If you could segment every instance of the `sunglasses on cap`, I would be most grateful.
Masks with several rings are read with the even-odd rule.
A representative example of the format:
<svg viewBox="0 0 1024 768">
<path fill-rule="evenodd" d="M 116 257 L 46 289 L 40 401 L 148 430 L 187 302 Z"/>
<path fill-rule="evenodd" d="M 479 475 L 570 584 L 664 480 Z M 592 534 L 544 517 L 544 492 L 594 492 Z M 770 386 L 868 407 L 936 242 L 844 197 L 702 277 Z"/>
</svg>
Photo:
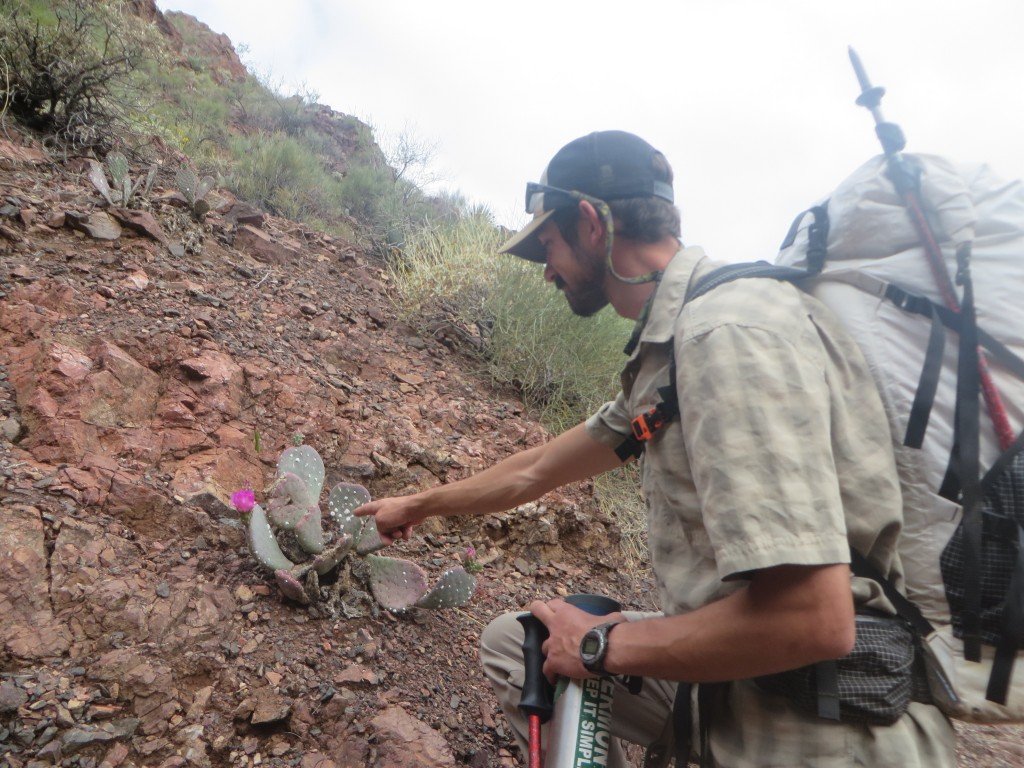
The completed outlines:
<svg viewBox="0 0 1024 768">
<path fill-rule="evenodd" d="M 537 215 L 544 212 L 577 205 L 579 201 L 586 200 L 593 202 L 602 202 L 595 198 L 582 192 L 567 190 L 535 182 L 529 182 L 526 187 L 525 206 L 526 213 Z"/>
</svg>

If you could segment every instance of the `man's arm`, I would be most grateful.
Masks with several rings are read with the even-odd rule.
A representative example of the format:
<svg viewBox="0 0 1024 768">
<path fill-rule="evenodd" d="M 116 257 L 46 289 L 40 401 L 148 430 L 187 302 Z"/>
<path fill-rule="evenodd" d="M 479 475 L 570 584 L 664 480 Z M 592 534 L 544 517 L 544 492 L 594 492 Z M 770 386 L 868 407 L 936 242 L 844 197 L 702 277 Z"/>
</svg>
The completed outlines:
<svg viewBox="0 0 1024 768">
<path fill-rule="evenodd" d="M 382 538 L 388 543 L 397 538 L 407 538 L 413 526 L 432 516 L 454 516 L 502 511 L 533 500 L 553 489 L 571 482 L 583 480 L 619 466 L 621 462 L 613 450 L 589 436 L 584 425 L 580 424 L 544 444 L 513 455 L 487 469 L 461 481 L 432 488 L 413 495 L 383 499 L 371 502 L 357 509 L 355 514 L 363 516 L 374 515 Z"/>
<path fill-rule="evenodd" d="M 735 680 L 778 672 L 845 655 L 852 649 L 855 631 L 849 567 L 844 564 L 816 566 L 779 566 L 754 573 L 751 583 L 730 595 L 687 614 L 623 623 L 611 632 L 605 666 L 610 673 L 638 675 L 693 683 Z M 576 678 L 592 676 L 583 669 L 579 656 L 579 643 L 587 629 L 609 619 L 586 614 L 561 600 L 533 603 L 529 609 L 548 626 L 550 637 L 543 648 L 548 657 L 544 670 L 549 677 L 559 674 Z"/>
</svg>

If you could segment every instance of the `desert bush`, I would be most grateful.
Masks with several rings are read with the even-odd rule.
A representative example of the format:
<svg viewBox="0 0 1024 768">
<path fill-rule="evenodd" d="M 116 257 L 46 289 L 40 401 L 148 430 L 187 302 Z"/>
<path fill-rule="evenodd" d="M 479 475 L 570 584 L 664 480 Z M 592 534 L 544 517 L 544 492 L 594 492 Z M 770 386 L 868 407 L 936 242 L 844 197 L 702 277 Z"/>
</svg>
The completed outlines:
<svg viewBox="0 0 1024 768">
<path fill-rule="evenodd" d="M 316 154 L 297 140 L 282 133 L 257 133 L 247 136 L 232 137 L 229 144 L 233 160 L 231 173 L 227 179 L 228 186 L 241 197 L 263 206 L 274 214 L 309 222 L 321 222 L 337 215 L 341 208 L 340 181 L 327 170 Z"/>
<path fill-rule="evenodd" d="M 495 254 L 503 237 L 486 212 L 477 210 L 451 224 L 424 228 L 411 236 L 391 267 L 407 312 L 414 315 L 446 314 L 480 340 L 474 345 L 493 380 L 515 387 L 551 428 L 561 430 L 577 422 L 615 392 L 623 359 L 621 351 L 632 325 L 607 309 L 591 319 L 573 316 L 561 294 L 543 281 L 536 266 L 515 258 Z"/>
<path fill-rule="evenodd" d="M 131 77 L 145 52 L 144 36 L 136 26 L 126 20 L 123 2 L 118 1 L 62 0 L 49 7 L 30 6 L 22 0 L 0 0 L 0 55 L 7 64 L 9 74 L 2 86 L 9 113 L 30 127 L 78 147 L 109 147 L 116 143 L 117 135 L 129 122 L 133 109 Z"/>
</svg>

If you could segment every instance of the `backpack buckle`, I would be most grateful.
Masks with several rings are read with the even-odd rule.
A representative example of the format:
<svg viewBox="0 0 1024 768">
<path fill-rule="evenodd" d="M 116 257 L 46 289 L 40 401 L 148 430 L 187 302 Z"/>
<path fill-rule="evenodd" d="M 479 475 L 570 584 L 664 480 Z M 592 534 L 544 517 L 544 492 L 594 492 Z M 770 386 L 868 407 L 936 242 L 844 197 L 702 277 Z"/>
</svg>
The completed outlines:
<svg viewBox="0 0 1024 768">
<path fill-rule="evenodd" d="M 634 437 L 638 440 L 644 442 L 652 438 L 654 434 L 664 426 L 665 420 L 661 411 L 660 407 L 656 406 L 634 418 L 631 422 L 631 426 Z"/>
</svg>

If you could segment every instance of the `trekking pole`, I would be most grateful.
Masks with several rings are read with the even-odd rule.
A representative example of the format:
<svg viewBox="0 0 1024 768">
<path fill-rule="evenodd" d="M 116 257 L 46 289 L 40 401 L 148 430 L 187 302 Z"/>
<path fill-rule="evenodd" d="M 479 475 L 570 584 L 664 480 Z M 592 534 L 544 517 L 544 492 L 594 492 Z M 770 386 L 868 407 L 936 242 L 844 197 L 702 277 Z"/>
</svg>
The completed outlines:
<svg viewBox="0 0 1024 768">
<path fill-rule="evenodd" d="M 922 242 L 934 280 L 948 309 L 960 313 L 960 303 L 935 235 L 925 215 L 918 185 L 918 175 L 901 154 L 906 144 L 905 136 L 897 124 L 885 121 L 880 110 L 880 102 L 886 91 L 883 87 L 872 85 L 856 51 L 849 46 L 849 57 L 862 91 L 855 103 L 869 110 L 874 118 L 876 133 L 885 154 L 889 175 L 908 212 Z M 1005 406 L 992 378 L 986 357 L 979 348 L 978 370 L 982 392 L 1002 450 L 1009 449 L 1016 437 L 1009 420 Z"/>
<path fill-rule="evenodd" d="M 548 635 L 547 627 L 532 614 L 526 613 L 516 618 L 524 627 L 524 641 L 522 647 L 524 656 L 525 676 L 519 705 L 519 709 L 527 715 L 529 727 L 529 768 L 542 768 L 541 741 L 541 725 L 550 719 L 553 711 L 553 687 L 543 673 L 544 657 L 541 648 Z"/>
<path fill-rule="evenodd" d="M 610 723 L 614 686 L 608 678 L 591 678 L 584 681 L 560 679 L 557 693 L 543 674 L 544 657 L 541 648 L 548 635 L 546 626 L 531 614 L 523 614 L 516 618 L 524 627 L 524 653 L 525 675 L 519 707 L 529 718 L 529 768 L 542 768 L 540 725 L 553 718 L 549 736 L 548 768 L 577 768 L 594 765 L 606 765 L 611 741 Z M 565 597 L 566 602 L 590 614 L 599 616 L 621 611 L 620 603 L 610 598 L 588 594 L 576 594 Z"/>
</svg>

